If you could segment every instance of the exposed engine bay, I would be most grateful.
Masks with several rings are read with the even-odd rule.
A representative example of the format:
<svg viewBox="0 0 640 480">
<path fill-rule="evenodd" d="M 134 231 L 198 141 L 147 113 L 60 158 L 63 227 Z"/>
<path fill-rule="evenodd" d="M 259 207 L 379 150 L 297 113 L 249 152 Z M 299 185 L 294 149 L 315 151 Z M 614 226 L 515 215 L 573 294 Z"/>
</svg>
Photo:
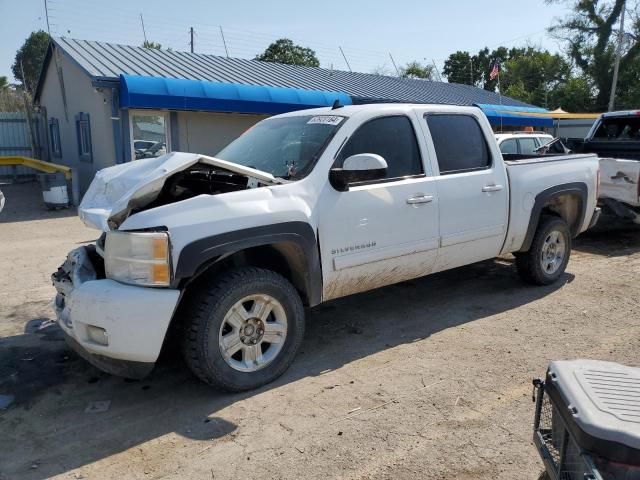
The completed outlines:
<svg viewBox="0 0 640 480">
<path fill-rule="evenodd" d="M 84 196 L 79 208 L 80 217 L 87 226 L 105 231 L 116 229 L 129 215 L 144 210 L 185 200 L 202 195 L 214 195 L 255 188 L 283 184 L 289 181 L 259 170 L 212 157 L 196 154 L 180 152 L 173 152 L 161 157 L 145 159 L 114 166 L 99 171 Z"/>
<path fill-rule="evenodd" d="M 155 201 L 144 208 L 151 208 L 188 199 L 203 194 L 214 195 L 263 186 L 258 182 L 246 176 L 213 166 L 198 163 L 187 169 L 181 171 L 166 179 L 161 191 Z"/>
</svg>

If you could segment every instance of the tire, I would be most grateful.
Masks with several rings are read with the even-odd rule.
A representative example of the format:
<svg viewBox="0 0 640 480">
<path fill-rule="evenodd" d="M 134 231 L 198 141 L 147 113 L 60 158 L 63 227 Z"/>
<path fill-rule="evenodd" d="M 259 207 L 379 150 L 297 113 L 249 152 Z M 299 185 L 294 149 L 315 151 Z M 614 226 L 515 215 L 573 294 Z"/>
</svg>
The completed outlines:
<svg viewBox="0 0 640 480">
<path fill-rule="evenodd" d="M 540 220 L 529 251 L 515 254 L 517 269 L 522 279 L 529 283 L 537 285 L 548 285 L 557 281 L 564 273 L 570 257 L 572 241 L 569 227 L 563 219 L 555 216 L 543 215 Z M 554 242 L 554 237 L 559 240 Z M 553 264 L 551 259 L 554 255 Z M 563 251 L 560 257 L 560 250 Z M 556 246 L 548 246 L 554 244 Z"/>
<path fill-rule="evenodd" d="M 302 302 L 297 291 L 285 278 L 273 271 L 245 266 L 205 281 L 188 297 L 184 316 L 182 351 L 187 364 L 196 376 L 206 383 L 223 390 L 237 392 L 255 389 L 274 380 L 283 374 L 293 361 L 304 337 L 305 314 Z"/>
</svg>

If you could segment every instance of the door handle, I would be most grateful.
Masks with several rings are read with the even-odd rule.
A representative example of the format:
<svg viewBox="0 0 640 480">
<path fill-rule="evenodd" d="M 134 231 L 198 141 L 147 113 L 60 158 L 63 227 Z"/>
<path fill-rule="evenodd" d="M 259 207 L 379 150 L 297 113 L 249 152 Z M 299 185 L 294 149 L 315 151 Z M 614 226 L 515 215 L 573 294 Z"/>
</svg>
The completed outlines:
<svg viewBox="0 0 640 480">
<path fill-rule="evenodd" d="M 487 185 L 482 188 L 482 192 L 494 192 L 502 190 L 504 187 L 501 185 Z"/>
<path fill-rule="evenodd" d="M 406 203 L 410 205 L 429 203 L 433 201 L 434 197 L 431 195 L 418 195 L 407 198 Z"/>
</svg>

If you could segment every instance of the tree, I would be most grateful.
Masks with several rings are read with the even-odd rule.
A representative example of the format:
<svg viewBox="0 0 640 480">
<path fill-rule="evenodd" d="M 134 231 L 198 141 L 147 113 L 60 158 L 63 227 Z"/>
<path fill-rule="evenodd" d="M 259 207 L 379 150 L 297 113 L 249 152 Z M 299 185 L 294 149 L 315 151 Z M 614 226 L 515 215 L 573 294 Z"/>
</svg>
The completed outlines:
<svg viewBox="0 0 640 480">
<path fill-rule="evenodd" d="M 416 61 L 413 61 L 408 63 L 403 67 L 400 68 L 400 76 L 403 78 L 419 79 L 432 80 L 434 72 L 434 67 L 430 65 L 423 65 Z"/>
<path fill-rule="evenodd" d="M 560 101 L 557 97 L 560 91 L 560 87 L 571 78 L 571 65 L 559 55 L 532 47 L 521 49 L 511 49 L 508 60 L 502 63 L 501 84 L 503 92 L 507 95 L 520 100 L 547 108 L 554 107 Z"/>
<path fill-rule="evenodd" d="M 152 49 L 161 50 L 162 48 L 161 44 L 156 42 L 150 41 L 145 40 L 142 45 L 143 48 Z"/>
<path fill-rule="evenodd" d="M 478 63 L 474 63 L 472 55 L 466 51 L 457 51 L 449 56 L 444 64 L 443 73 L 450 83 L 455 83 L 471 85 L 477 85 L 480 81 L 482 77 Z"/>
<path fill-rule="evenodd" d="M 557 92 L 555 93 L 553 105 L 557 108 L 559 107 L 566 111 L 573 112 L 587 112 L 593 110 L 593 91 L 590 80 L 584 76 L 574 76 L 558 87 Z"/>
<path fill-rule="evenodd" d="M 256 56 L 255 60 L 293 65 L 313 67 L 319 67 L 320 64 L 317 58 L 314 50 L 294 44 L 292 40 L 285 38 L 276 41 L 269 45 L 265 51 L 261 54 Z"/>
<path fill-rule="evenodd" d="M 0 76 L 0 91 L 3 91 L 8 89 L 9 87 L 8 80 L 6 76 Z"/>
<path fill-rule="evenodd" d="M 596 91 L 595 110 L 603 110 L 607 108 L 610 94 L 618 33 L 617 28 L 625 0 L 546 0 L 550 3 L 564 3 L 569 5 L 572 11 L 566 18 L 559 20 L 550 29 L 550 33 L 566 43 L 568 54 L 583 73 L 592 81 Z M 629 77 L 629 72 L 635 68 L 640 58 L 640 21 L 632 16 L 625 29 L 628 33 L 620 63 L 620 74 L 619 93 L 632 86 L 622 82 Z M 628 0 L 625 7 L 633 13 L 637 11 L 639 5 L 636 1 Z"/>
<path fill-rule="evenodd" d="M 21 81 L 29 91 L 34 91 L 36 85 L 38 81 L 50 39 L 49 35 L 45 32 L 41 30 L 36 32 L 32 32 L 17 52 L 12 67 L 12 71 L 15 78 Z"/>
<path fill-rule="evenodd" d="M 450 55 L 444 65 L 443 73 L 447 78 L 449 82 L 473 85 L 480 88 L 491 91 L 495 90 L 497 83 L 497 79 L 491 80 L 489 77 L 492 63 L 497 60 L 502 63 L 510 57 L 511 53 L 516 51 L 516 49 L 509 50 L 504 47 L 500 47 L 491 51 L 487 48 L 481 49 L 477 54 L 473 55 L 465 51 L 458 51 Z"/>
<path fill-rule="evenodd" d="M 519 48 L 500 47 L 491 51 L 487 48 L 482 49 L 475 55 L 462 51 L 452 53 L 445 62 L 443 73 L 450 82 L 469 84 L 491 91 L 496 91 L 498 79 L 490 80 L 491 65 L 495 61 L 500 61 L 500 90 L 502 94 L 525 102 L 551 109 L 561 106 L 584 112 L 590 104 L 591 92 L 588 82 L 583 78 L 575 79 L 571 64 L 561 55 L 530 46 Z"/>
</svg>

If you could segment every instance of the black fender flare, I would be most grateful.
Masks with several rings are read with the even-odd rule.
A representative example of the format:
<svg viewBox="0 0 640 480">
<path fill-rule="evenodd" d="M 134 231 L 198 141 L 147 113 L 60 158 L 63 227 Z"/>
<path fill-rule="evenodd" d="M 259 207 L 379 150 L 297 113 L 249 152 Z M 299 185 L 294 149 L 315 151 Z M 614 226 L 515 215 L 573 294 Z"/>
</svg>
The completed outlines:
<svg viewBox="0 0 640 480">
<path fill-rule="evenodd" d="M 319 253 L 316 235 L 314 229 L 307 222 L 293 221 L 244 229 L 201 238 L 186 245 L 180 252 L 176 266 L 172 286 L 176 289 L 184 281 L 192 278 L 200 273 L 222 256 L 232 254 L 253 247 L 272 245 L 278 243 L 293 243 L 301 249 L 304 255 L 305 271 L 301 273 L 310 306 L 320 304 L 322 296 L 322 276 Z"/>
<path fill-rule="evenodd" d="M 586 214 L 586 209 L 588 197 L 588 188 L 586 184 L 582 182 L 574 182 L 559 185 L 549 188 L 541 192 L 536 196 L 532 210 L 525 238 L 519 251 L 524 252 L 528 251 L 535 235 L 543 209 L 548 200 L 558 196 L 567 194 L 576 195 L 579 200 L 579 212 L 578 217 L 573 225 L 569 225 L 571 233 L 574 238 L 579 234 L 581 225 L 583 225 Z"/>
</svg>

